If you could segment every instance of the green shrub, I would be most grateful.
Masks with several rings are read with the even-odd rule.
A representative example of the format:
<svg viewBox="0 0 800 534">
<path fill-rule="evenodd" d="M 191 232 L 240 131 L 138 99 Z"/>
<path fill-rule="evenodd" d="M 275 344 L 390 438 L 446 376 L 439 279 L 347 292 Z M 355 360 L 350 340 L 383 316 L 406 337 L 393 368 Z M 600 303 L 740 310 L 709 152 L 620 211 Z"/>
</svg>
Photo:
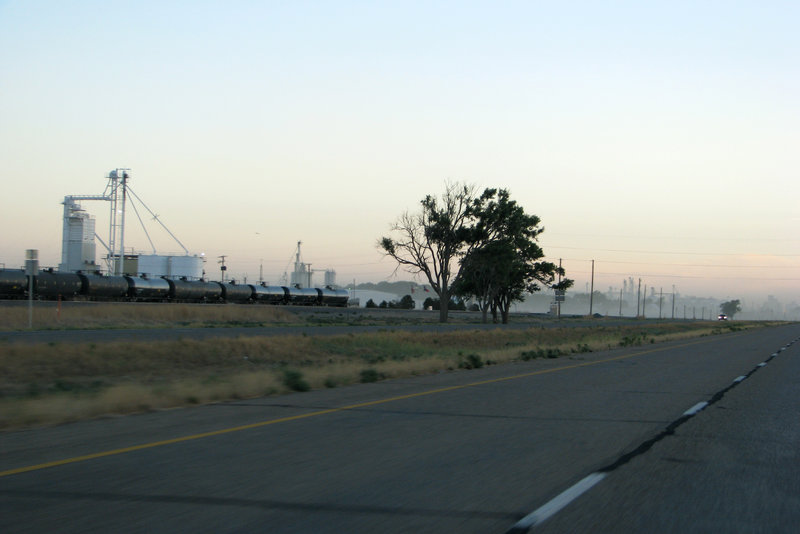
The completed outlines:
<svg viewBox="0 0 800 534">
<path fill-rule="evenodd" d="M 365 369 L 360 372 L 360 383 L 366 383 L 377 382 L 385 377 L 375 369 Z"/>
<path fill-rule="evenodd" d="M 559 357 L 565 353 L 562 350 L 553 348 L 541 349 L 527 351 L 523 351 L 520 353 L 520 357 L 523 361 L 527 361 L 533 359 L 541 358 L 545 358 L 554 359 Z"/>
<path fill-rule="evenodd" d="M 619 344 L 621 347 L 634 346 L 640 346 L 645 340 L 646 335 L 643 332 L 638 334 L 634 334 L 623 337 Z"/>
<path fill-rule="evenodd" d="M 483 367 L 484 363 L 480 356 L 476 354 L 470 354 L 460 361 L 458 367 L 462 369 L 475 369 Z"/>
<path fill-rule="evenodd" d="M 284 371 L 283 381 L 284 385 L 292 390 L 300 392 L 305 392 L 311 389 L 309 384 L 304 380 L 301 372 L 288 369 Z"/>
</svg>

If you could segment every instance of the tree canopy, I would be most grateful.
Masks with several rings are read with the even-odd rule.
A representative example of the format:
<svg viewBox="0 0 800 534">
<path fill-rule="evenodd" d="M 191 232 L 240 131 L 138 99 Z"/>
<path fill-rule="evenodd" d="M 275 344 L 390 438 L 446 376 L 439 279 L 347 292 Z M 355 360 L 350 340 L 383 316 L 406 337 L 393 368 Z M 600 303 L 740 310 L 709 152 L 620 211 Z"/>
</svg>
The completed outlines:
<svg viewBox="0 0 800 534">
<path fill-rule="evenodd" d="M 736 314 L 742 310 L 740 303 L 740 300 L 736 299 L 736 300 L 727 301 L 720 304 L 720 312 L 726 315 L 732 319 Z"/>
<path fill-rule="evenodd" d="M 525 294 L 540 291 L 542 286 L 565 290 L 573 284 L 571 280 L 563 279 L 556 284 L 556 277 L 564 274 L 564 270 L 549 262 L 541 261 L 545 254 L 537 242 L 537 237 L 544 231 L 537 216 L 526 214 L 523 208 L 510 198 L 509 192 L 504 189 L 486 189 L 481 196 L 473 201 L 469 214 L 475 222 L 472 237 L 472 246 L 462 262 L 462 269 L 455 290 L 462 295 L 475 297 L 486 319 L 486 312 L 490 308 L 495 321 L 499 309 L 504 324 L 508 321 L 508 312 L 512 303 L 523 299 Z"/>
</svg>

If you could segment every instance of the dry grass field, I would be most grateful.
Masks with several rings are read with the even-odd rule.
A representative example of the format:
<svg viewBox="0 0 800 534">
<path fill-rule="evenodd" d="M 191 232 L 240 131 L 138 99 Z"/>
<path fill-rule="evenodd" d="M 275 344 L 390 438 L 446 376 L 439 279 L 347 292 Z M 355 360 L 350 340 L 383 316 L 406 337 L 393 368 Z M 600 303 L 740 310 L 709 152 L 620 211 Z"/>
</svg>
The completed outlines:
<svg viewBox="0 0 800 534">
<path fill-rule="evenodd" d="M 240 306 L 220 304 L 175 304 L 165 305 L 161 303 L 115 303 L 69 302 L 61 305 L 51 302 L 35 302 L 33 310 L 33 324 L 36 329 L 71 329 L 189 327 L 218 326 L 261 326 L 275 324 L 287 324 L 298 320 L 296 316 L 282 307 L 268 306 Z M 0 306 L 0 330 L 23 330 L 28 328 L 28 309 L 23 301 L 13 306 Z"/>
<path fill-rule="evenodd" d="M 632 325 L 604 325 L 601 319 L 594 326 L 541 327 L 534 325 L 527 329 L 463 330 L 455 332 L 420 332 L 394 331 L 326 336 L 300 335 L 221 337 L 202 340 L 186 339 L 152 342 L 136 342 L 16 344 L 0 341 L 0 430 L 66 422 L 113 414 L 123 414 L 236 399 L 250 398 L 444 371 L 454 371 L 535 358 L 553 358 L 624 346 L 639 345 L 755 327 L 760 323 L 658 322 L 643 321 Z M 72 309 L 71 328 L 97 328 L 184 325 L 198 326 L 291 324 L 305 320 L 282 308 L 243 306 L 234 307 L 153 305 L 151 309 L 137 307 L 137 316 L 132 318 L 118 305 L 87 306 L 82 317 Z"/>
</svg>

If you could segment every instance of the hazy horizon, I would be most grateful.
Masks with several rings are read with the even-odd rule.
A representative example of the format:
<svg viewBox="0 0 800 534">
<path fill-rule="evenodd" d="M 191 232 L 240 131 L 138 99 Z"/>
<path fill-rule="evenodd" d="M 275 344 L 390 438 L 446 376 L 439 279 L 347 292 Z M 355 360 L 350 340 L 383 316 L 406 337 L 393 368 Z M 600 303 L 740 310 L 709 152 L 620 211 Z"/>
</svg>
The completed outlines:
<svg viewBox="0 0 800 534">
<path fill-rule="evenodd" d="M 540 216 L 545 230 L 539 241 L 550 261 L 561 261 L 578 292 L 585 288 L 595 259 L 595 290 L 605 291 L 631 277 L 653 287 L 688 295 L 757 300 L 773 295 L 785 303 L 800 302 L 800 224 L 797 139 L 800 38 L 794 28 L 800 9 L 794 2 L 708 4 L 684 1 L 655 6 L 633 2 L 548 4 L 532 2 L 224 2 L 0 2 L 0 173 L 3 177 L 1 264 L 19 268 L 27 248 L 39 248 L 41 264 L 57 267 L 61 256 L 61 202 L 66 195 L 102 193 L 107 172 L 118 167 L 131 168 L 131 186 L 193 254 L 206 254 L 209 278 L 218 273 L 217 256 L 225 255 L 229 276 L 257 280 L 262 262 L 265 279 L 274 282 L 291 266 L 297 241 L 303 241 L 303 259 L 317 269 L 336 269 L 338 284 L 392 280 L 395 265 L 377 251 L 376 242 L 404 210 L 415 211 L 424 195 L 442 193 L 446 180 L 507 189 L 526 211 Z M 151 253 L 133 213 L 129 212 L 126 245 Z M 182 251 L 143 213 L 159 254 Z M 107 205 L 82 203 L 97 219 L 97 233 L 105 239 Z"/>
</svg>

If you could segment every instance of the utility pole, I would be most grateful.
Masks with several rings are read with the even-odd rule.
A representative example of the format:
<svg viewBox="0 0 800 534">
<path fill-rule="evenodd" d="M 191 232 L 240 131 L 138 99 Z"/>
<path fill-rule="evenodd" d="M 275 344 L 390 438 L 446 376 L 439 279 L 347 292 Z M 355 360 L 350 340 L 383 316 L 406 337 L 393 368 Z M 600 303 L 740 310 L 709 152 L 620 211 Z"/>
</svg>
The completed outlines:
<svg viewBox="0 0 800 534">
<path fill-rule="evenodd" d="M 637 311 L 636 313 L 637 319 L 640 315 L 640 309 L 641 289 L 641 278 L 638 279 L 637 298 Z"/>
<path fill-rule="evenodd" d="M 594 266 L 595 260 L 591 260 L 592 265 L 591 270 L 591 279 L 590 300 L 590 305 L 589 314 L 590 318 L 592 316 L 593 308 L 593 297 L 594 275 Z"/>
<path fill-rule="evenodd" d="M 660 288 L 659 299 L 659 319 L 663 318 L 662 310 L 663 306 L 663 288 Z"/>
<path fill-rule="evenodd" d="M 38 249 L 26 249 L 25 273 L 28 278 L 28 329 L 33 330 L 33 303 L 34 281 L 34 277 L 37 276 L 39 268 L 38 255 Z"/>
<path fill-rule="evenodd" d="M 645 283 L 644 290 L 642 304 L 642 317 L 646 319 L 646 308 L 647 290 L 647 286 Z"/>
<path fill-rule="evenodd" d="M 560 321 L 561 315 L 561 302 L 557 297 L 557 317 Z M 559 270 L 558 283 L 560 287 L 561 281 L 561 276 L 562 260 L 563 259 L 559 258 Z"/>
<path fill-rule="evenodd" d="M 675 285 L 673 285 L 672 288 L 673 289 L 672 294 L 672 319 L 675 319 Z"/>
<path fill-rule="evenodd" d="M 619 316 L 622 317 L 622 304 L 623 292 L 623 288 L 620 289 L 619 309 Z"/>
<path fill-rule="evenodd" d="M 220 271 L 221 269 L 221 282 L 225 283 L 225 278 L 227 267 L 225 264 L 226 255 L 220 255 L 222 256 L 218 256 L 219 260 L 218 263 L 221 264 Z"/>
</svg>

